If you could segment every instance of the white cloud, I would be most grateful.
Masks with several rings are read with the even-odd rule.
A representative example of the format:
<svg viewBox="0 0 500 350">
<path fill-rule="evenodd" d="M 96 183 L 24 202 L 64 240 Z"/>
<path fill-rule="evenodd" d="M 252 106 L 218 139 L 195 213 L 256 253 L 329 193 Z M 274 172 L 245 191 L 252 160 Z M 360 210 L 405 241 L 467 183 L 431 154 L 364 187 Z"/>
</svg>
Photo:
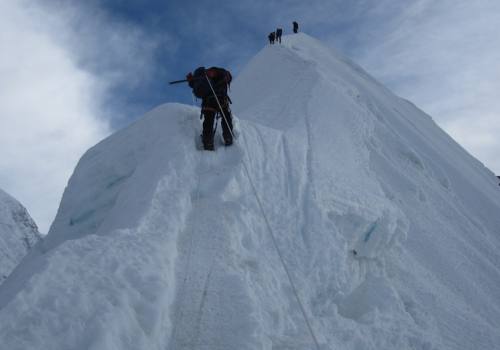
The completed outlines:
<svg viewBox="0 0 500 350">
<path fill-rule="evenodd" d="M 0 186 L 21 201 L 28 209 L 42 231 L 46 232 L 56 212 L 63 189 L 77 161 L 85 150 L 109 133 L 108 125 L 100 119 L 99 98 L 103 91 L 102 82 L 96 77 L 80 69 L 76 66 L 67 50 L 54 42 L 51 24 L 44 25 L 38 22 L 40 18 L 34 17 L 35 9 L 19 2 L 0 2 L 0 9 L 0 107 Z"/>
<path fill-rule="evenodd" d="M 358 58 L 367 70 L 386 83 L 398 94 L 413 101 L 436 119 L 443 128 L 470 152 L 496 173 L 500 173 L 500 132 L 500 101 L 497 96 L 500 89 L 500 42 L 497 37 L 498 27 L 500 20 L 500 2 L 493 0 L 476 1 L 456 0 L 431 1 L 427 0 L 416 0 L 393 15 L 385 23 L 377 23 L 377 36 L 369 38 Z M 383 9 L 387 1 L 380 4 Z"/>
<path fill-rule="evenodd" d="M 160 38 L 147 35 L 138 27 L 111 17 L 101 10 L 86 3 L 46 2 L 31 0 L 0 1 L 0 187 L 10 193 L 25 205 L 43 232 L 47 232 L 56 212 L 65 186 L 78 160 L 87 149 L 111 132 L 109 122 L 121 118 L 113 98 L 112 89 L 123 86 L 130 87 L 152 77 L 155 69 L 154 56 L 156 48 L 161 44 L 175 50 L 175 42 L 168 35 Z"/>
<path fill-rule="evenodd" d="M 172 53 L 177 49 L 177 42 L 172 35 L 155 31 L 140 23 L 133 23 L 124 18 L 111 12 L 107 12 L 104 7 L 100 7 L 93 2 L 55 1 L 46 1 L 43 8 L 30 8 L 33 21 L 39 26 L 43 28 L 50 26 L 51 39 L 59 46 L 64 47 L 70 58 L 79 68 L 91 73 L 93 77 L 99 81 L 101 88 L 99 95 L 106 108 L 99 111 L 106 114 L 105 119 L 121 124 L 128 122 L 124 117 L 130 117 L 132 107 L 129 103 L 134 97 L 129 95 L 136 89 L 142 89 L 150 81 L 154 79 L 159 69 L 155 56 L 159 48 Z"/>
</svg>

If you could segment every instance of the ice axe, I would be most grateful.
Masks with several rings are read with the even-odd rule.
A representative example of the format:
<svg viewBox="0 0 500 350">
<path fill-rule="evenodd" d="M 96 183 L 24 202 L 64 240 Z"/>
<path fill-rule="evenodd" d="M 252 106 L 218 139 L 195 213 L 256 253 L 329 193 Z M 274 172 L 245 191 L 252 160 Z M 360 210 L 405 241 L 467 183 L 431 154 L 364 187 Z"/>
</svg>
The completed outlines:
<svg viewBox="0 0 500 350">
<path fill-rule="evenodd" d="M 182 83 L 189 81 L 186 79 L 181 79 L 183 80 L 178 80 L 169 82 L 170 85 Z"/>
<path fill-rule="evenodd" d="M 182 83 L 190 81 L 188 79 L 183 79 L 181 80 L 177 80 L 169 82 L 170 85 Z M 191 77 L 191 79 L 190 80 L 192 81 L 197 80 L 201 80 L 205 78 L 203 77 Z"/>
</svg>

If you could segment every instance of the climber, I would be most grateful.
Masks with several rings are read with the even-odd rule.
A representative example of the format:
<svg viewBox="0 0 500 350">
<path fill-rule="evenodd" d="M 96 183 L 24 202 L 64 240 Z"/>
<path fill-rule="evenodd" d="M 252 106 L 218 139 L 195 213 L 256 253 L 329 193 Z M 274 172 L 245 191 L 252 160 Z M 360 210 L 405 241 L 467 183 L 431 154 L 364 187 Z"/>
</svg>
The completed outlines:
<svg viewBox="0 0 500 350">
<path fill-rule="evenodd" d="M 281 28 L 277 28 L 276 33 L 276 41 L 278 41 L 281 45 L 282 30 Z"/>
<path fill-rule="evenodd" d="M 294 33 L 298 33 L 298 23 L 295 21 L 293 21 L 293 31 Z"/>
<path fill-rule="evenodd" d="M 268 37 L 270 44 L 274 44 L 275 40 L 275 32 L 271 32 L 268 36 Z"/>
<path fill-rule="evenodd" d="M 197 97 L 202 99 L 201 112 L 204 119 L 202 137 L 203 146 L 205 150 L 214 150 L 214 124 L 215 118 L 222 118 L 221 122 L 225 147 L 233 144 L 232 127 L 232 117 L 229 105 L 231 101 L 227 93 L 232 77 L 230 72 L 222 68 L 214 67 L 207 69 L 204 67 L 198 67 L 193 73 L 189 73 L 186 77 L 189 85 L 193 90 L 193 94 Z"/>
</svg>

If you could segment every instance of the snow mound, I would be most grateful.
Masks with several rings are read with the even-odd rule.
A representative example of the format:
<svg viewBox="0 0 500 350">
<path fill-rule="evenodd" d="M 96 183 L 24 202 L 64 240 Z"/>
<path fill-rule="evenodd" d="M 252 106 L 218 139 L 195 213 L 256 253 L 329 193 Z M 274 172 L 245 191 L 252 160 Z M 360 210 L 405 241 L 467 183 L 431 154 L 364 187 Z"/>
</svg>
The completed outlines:
<svg viewBox="0 0 500 350">
<path fill-rule="evenodd" d="M 4 281 L 16 266 L 40 238 L 37 226 L 24 207 L 16 200 L 0 189 L 0 285 Z"/>
<path fill-rule="evenodd" d="M 266 217 L 321 349 L 464 349 L 495 348 L 500 342 L 497 326 L 500 322 L 500 241 L 500 194 L 495 176 L 460 147 L 427 116 L 410 103 L 393 95 L 355 64 L 303 33 L 284 37 L 282 45 L 267 46 L 253 58 L 231 87 L 238 135 L 235 145 L 212 152 L 196 151 L 200 130 L 197 108 L 174 104 L 161 105 L 131 126 L 115 134 L 89 150 L 80 161 L 68 185 L 57 216 L 46 239 L 33 250 L 0 289 L 0 338 L 8 349 L 313 349 L 315 345 L 266 225 Z"/>
</svg>

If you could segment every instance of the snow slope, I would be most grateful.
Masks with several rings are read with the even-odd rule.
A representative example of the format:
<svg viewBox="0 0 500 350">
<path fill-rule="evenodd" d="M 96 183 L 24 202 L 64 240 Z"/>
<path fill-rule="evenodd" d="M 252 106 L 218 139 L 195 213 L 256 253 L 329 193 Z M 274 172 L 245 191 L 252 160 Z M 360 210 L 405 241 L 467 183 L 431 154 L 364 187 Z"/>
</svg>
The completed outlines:
<svg viewBox="0 0 500 350">
<path fill-rule="evenodd" d="M 15 267 L 35 244 L 39 240 L 40 236 L 37 226 L 24 207 L 15 199 L 0 189 L 0 285 L 5 280 Z"/>
<path fill-rule="evenodd" d="M 199 132 L 198 108 L 174 104 L 162 105 L 89 150 L 76 167 L 48 236 L 0 287 L 0 338 L 7 349 L 315 349 L 315 345 L 289 280 L 293 282 L 312 330 L 322 349 L 500 349 L 500 236 L 500 193 L 495 176 L 444 133 L 430 118 L 407 101 L 398 98 L 347 59 L 304 34 L 284 37 L 283 44 L 264 48 L 245 68 L 232 86 L 233 109 L 237 117 L 237 144 L 228 148 L 219 147 L 216 152 L 201 152 L 194 149 Z M 288 277 L 272 240 L 272 233 L 289 273 Z"/>
</svg>

